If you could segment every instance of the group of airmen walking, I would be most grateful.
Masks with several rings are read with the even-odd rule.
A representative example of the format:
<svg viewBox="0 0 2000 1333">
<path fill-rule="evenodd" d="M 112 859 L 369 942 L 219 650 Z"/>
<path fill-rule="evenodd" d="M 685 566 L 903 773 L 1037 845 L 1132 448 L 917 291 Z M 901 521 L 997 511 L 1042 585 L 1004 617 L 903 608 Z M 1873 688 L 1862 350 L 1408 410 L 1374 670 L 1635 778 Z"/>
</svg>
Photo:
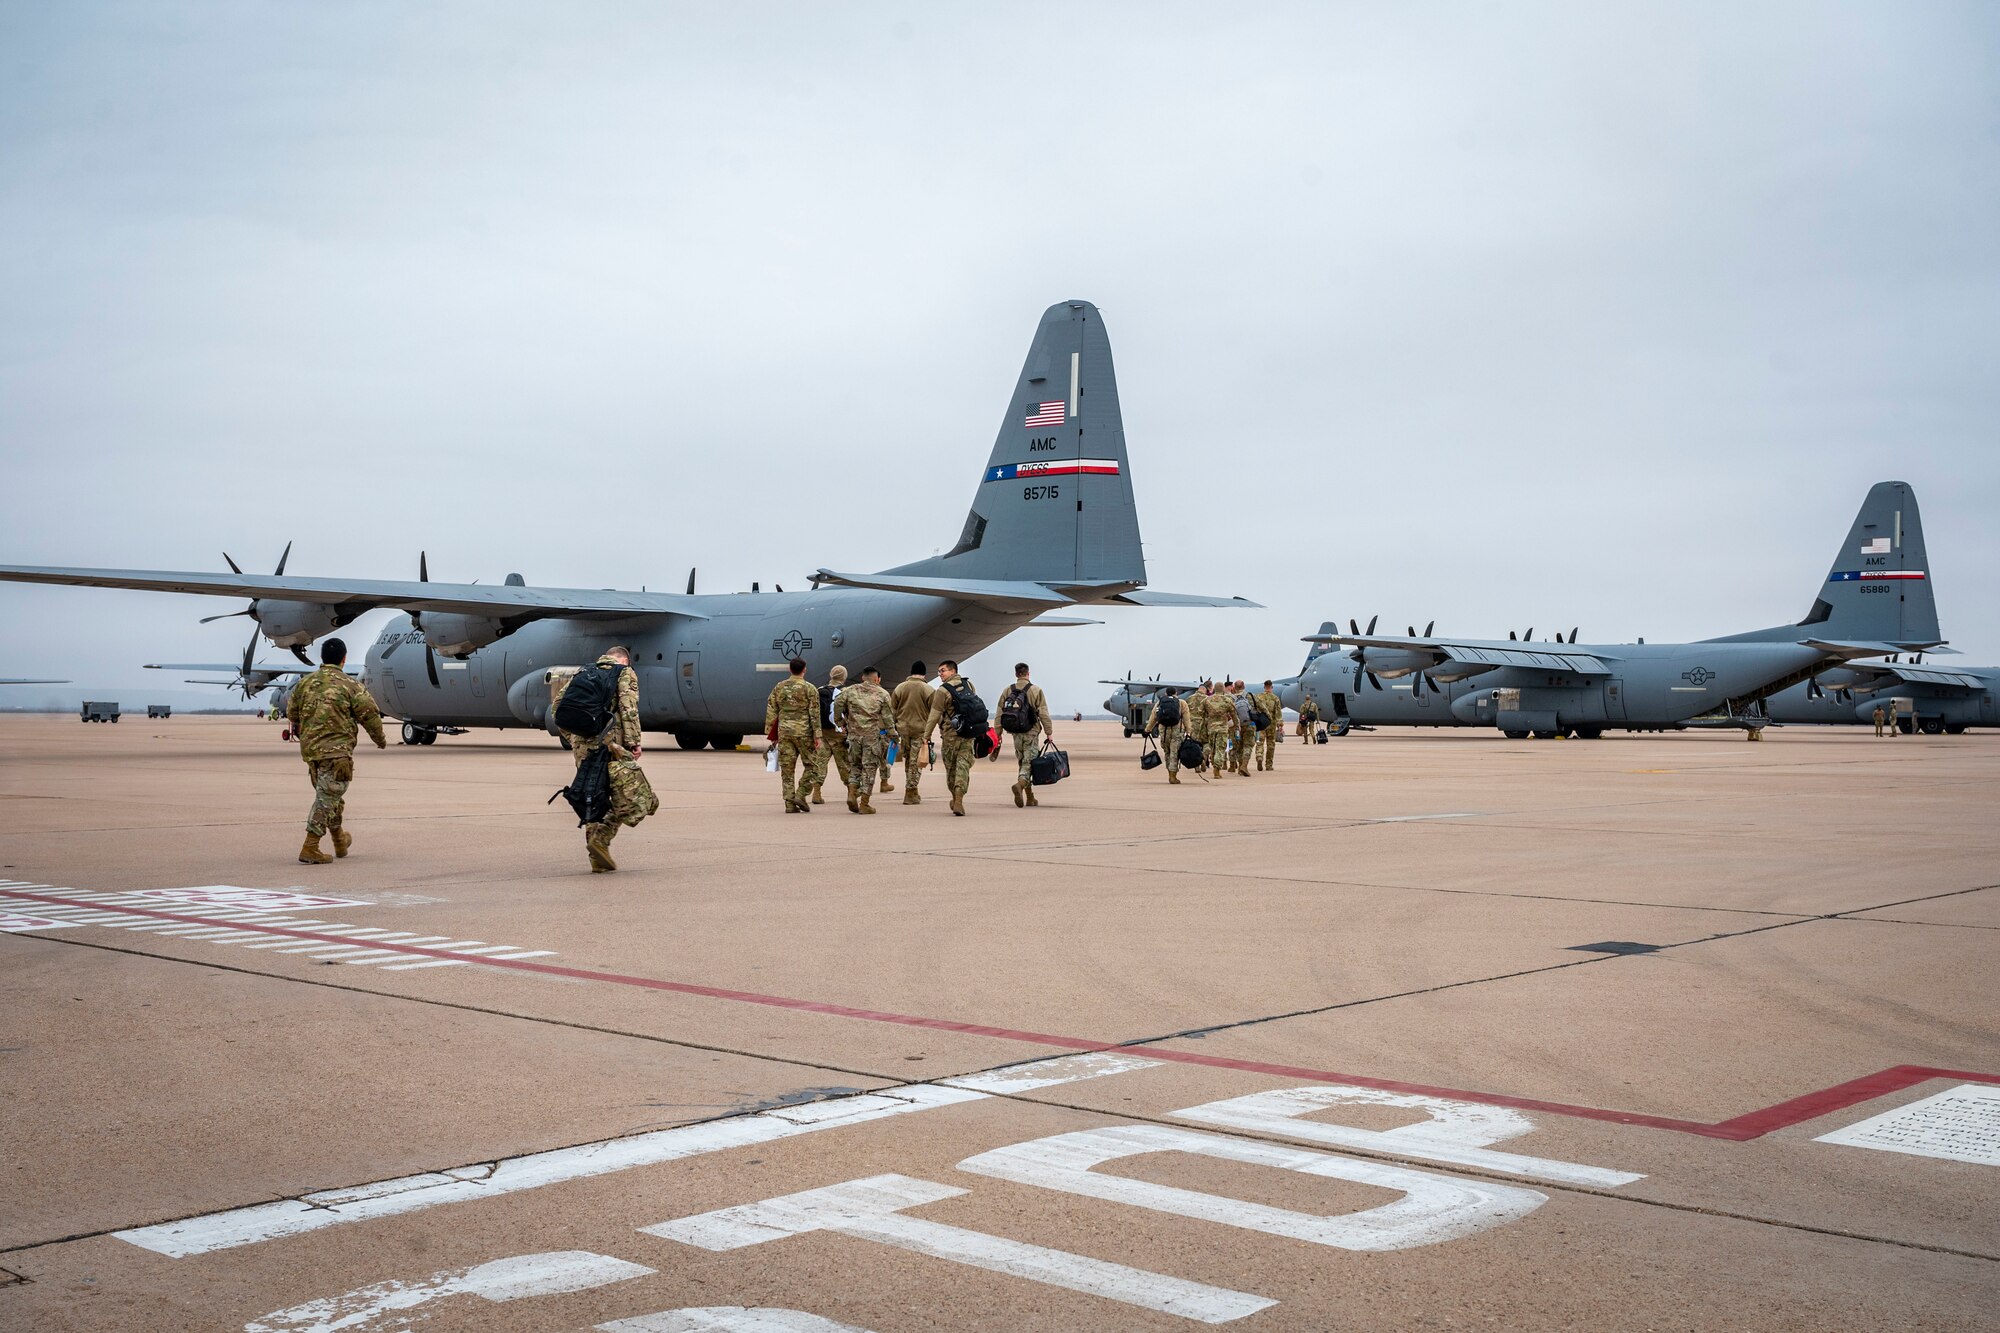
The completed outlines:
<svg viewBox="0 0 2000 1333">
<path fill-rule="evenodd" d="M 1249 693 L 1245 681 L 1207 681 L 1183 698 L 1174 687 L 1165 687 L 1156 694 L 1144 726 L 1145 735 L 1156 740 L 1164 759 L 1169 784 L 1181 785 L 1180 772 L 1183 767 L 1183 743 L 1191 739 L 1199 745 L 1203 765 L 1217 778 L 1230 775 L 1249 777 L 1255 771 L 1272 771 L 1275 767 L 1275 753 L 1282 728 L 1283 708 L 1272 681 L 1266 679 L 1260 692 Z"/>
<path fill-rule="evenodd" d="M 878 667 L 865 667 L 858 683 L 849 683 L 845 666 L 832 666 L 824 686 L 811 683 L 804 659 L 792 659 L 788 678 L 772 689 L 766 708 L 766 735 L 775 748 L 784 806 L 787 813 L 807 813 L 821 803 L 830 772 L 837 773 L 851 813 L 874 814 L 873 796 L 895 791 L 888 754 L 892 742 L 899 750 L 904 770 L 904 805 L 919 805 L 934 734 L 953 816 L 963 816 L 975 759 L 996 752 L 988 707 L 954 660 L 940 662 L 934 687 L 924 662 L 912 662 L 908 676 L 891 691 L 883 688 Z M 1044 741 L 1054 741 L 1052 719 L 1043 690 L 1031 680 L 1027 663 L 1017 663 L 1014 681 L 1001 694 L 1000 727 L 1013 738 L 1017 775 L 1011 790 L 1017 808 L 1037 806 L 1031 766 Z"/>
</svg>

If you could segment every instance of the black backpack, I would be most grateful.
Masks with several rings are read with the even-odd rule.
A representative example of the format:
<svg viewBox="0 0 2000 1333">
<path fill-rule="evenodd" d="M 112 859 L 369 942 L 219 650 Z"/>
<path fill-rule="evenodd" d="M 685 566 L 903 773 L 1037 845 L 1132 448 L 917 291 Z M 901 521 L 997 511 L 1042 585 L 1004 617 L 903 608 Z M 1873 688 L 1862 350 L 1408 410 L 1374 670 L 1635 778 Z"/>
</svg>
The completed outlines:
<svg viewBox="0 0 2000 1333">
<path fill-rule="evenodd" d="M 618 676 L 625 668 L 619 664 L 608 667 L 594 666 L 580 669 L 570 682 L 555 709 L 554 719 L 558 727 L 577 736 L 594 739 L 604 732 L 616 712 Z"/>
<path fill-rule="evenodd" d="M 578 817 L 579 826 L 600 822 L 608 815 L 611 802 L 611 786 L 608 772 L 610 756 L 608 747 L 600 746 L 590 753 L 578 767 L 572 782 L 552 795 L 545 804 L 551 804 L 559 797 L 566 798 Z"/>
<path fill-rule="evenodd" d="M 1026 688 L 1017 683 L 1003 693 L 1000 712 L 1000 724 L 1002 729 L 1012 734 L 1022 734 L 1033 730 L 1037 722 L 1035 711 L 1031 706 Z"/>
<path fill-rule="evenodd" d="M 1182 707 L 1179 699 L 1174 696 L 1167 696 L 1160 699 L 1157 710 L 1159 725 L 1172 728 L 1179 725 L 1182 718 Z"/>
<path fill-rule="evenodd" d="M 951 698 L 953 731 L 961 738 L 971 739 L 985 734 L 989 728 L 989 713 L 986 705 L 962 680 L 942 684 Z"/>
<path fill-rule="evenodd" d="M 831 729 L 836 725 L 833 715 L 833 710 L 837 689 L 830 684 L 818 686 L 820 722 L 823 729 Z"/>
<path fill-rule="evenodd" d="M 1254 728 L 1260 731 L 1268 728 L 1271 724 L 1271 719 L 1267 714 L 1253 705 L 1251 713 L 1251 722 Z"/>
</svg>

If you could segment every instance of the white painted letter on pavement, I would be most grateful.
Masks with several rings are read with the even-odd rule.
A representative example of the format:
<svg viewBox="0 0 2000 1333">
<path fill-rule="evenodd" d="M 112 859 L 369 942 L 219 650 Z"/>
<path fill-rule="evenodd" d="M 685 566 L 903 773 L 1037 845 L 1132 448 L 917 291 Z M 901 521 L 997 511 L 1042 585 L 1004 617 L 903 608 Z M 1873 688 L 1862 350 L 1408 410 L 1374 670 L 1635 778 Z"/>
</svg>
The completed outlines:
<svg viewBox="0 0 2000 1333">
<path fill-rule="evenodd" d="M 596 1325 L 597 1333 L 872 1333 L 866 1329 L 805 1312 L 777 1307 L 743 1307 L 719 1306 L 686 1308 L 633 1317 Z"/>
<path fill-rule="evenodd" d="M 979 1154 L 957 1164 L 968 1172 L 1350 1250 L 1381 1251 L 1411 1248 L 1465 1237 L 1525 1216 L 1546 1201 L 1546 1195 L 1520 1187 L 1452 1177 L 1387 1164 L 1167 1127 L 1132 1125 L 1062 1134 Z M 1337 1217 L 1315 1215 L 1092 1171 L 1096 1165 L 1130 1156 L 1165 1152 L 1182 1152 L 1382 1187 L 1402 1193 L 1401 1200 Z"/>
<path fill-rule="evenodd" d="M 1531 1132 L 1536 1127 L 1524 1114 L 1510 1108 L 1429 1096 L 1338 1085 L 1285 1088 L 1219 1101 L 1174 1112 L 1174 1117 L 1272 1135 L 1472 1167 L 1561 1183 L 1613 1188 L 1644 1179 L 1643 1175 L 1524 1155 L 1490 1151 L 1487 1145 Z M 1337 1105 L 1389 1106 L 1424 1110 L 1429 1120 L 1381 1131 L 1297 1119 Z"/>
<path fill-rule="evenodd" d="M 466 1268 L 444 1270 L 414 1281 L 387 1281 L 271 1313 L 244 1325 L 245 1333 L 279 1333 L 291 1330 L 313 1333 L 366 1329 L 382 1317 L 451 1296 L 474 1295 L 493 1303 L 580 1291 L 654 1273 L 654 1268 L 580 1250 L 514 1256 Z"/>
<path fill-rule="evenodd" d="M 890 1173 L 641 1228 L 644 1233 L 710 1250 L 730 1250 L 817 1231 L 833 1231 L 922 1254 L 1208 1323 L 1220 1323 L 1241 1318 L 1275 1304 L 1273 1300 L 899 1214 L 903 1209 L 965 1194 L 962 1189 Z"/>
</svg>

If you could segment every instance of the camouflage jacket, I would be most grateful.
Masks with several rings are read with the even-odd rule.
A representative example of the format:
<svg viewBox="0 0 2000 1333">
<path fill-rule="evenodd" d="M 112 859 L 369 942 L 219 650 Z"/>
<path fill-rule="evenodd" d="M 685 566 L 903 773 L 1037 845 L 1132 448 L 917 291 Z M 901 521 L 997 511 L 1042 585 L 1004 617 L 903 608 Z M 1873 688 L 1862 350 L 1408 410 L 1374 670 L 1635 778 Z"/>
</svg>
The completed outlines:
<svg viewBox="0 0 2000 1333">
<path fill-rule="evenodd" d="M 1166 729 L 1160 721 L 1160 706 L 1163 701 L 1162 696 L 1156 695 L 1146 720 L 1144 728 L 1147 732 Z M 1171 727 L 1185 729 L 1189 724 L 1189 699 L 1175 695 L 1175 701 L 1181 706 L 1177 721 Z"/>
<path fill-rule="evenodd" d="M 767 702 L 765 728 L 767 735 L 774 727 L 783 732 L 797 734 L 816 734 L 819 729 L 819 690 L 802 676 L 788 677 L 772 689 Z"/>
<path fill-rule="evenodd" d="M 942 728 L 939 733 L 942 738 L 956 741 L 961 740 L 971 743 L 972 737 L 959 737 L 953 723 L 954 712 L 952 692 L 941 685 L 933 691 L 924 728 L 925 736 Z M 958 675 L 952 684 L 959 686 L 977 696 L 977 689 L 967 676 Z"/>
<path fill-rule="evenodd" d="M 598 738 L 579 738 L 588 741 L 600 740 L 614 744 L 630 753 L 641 749 L 642 737 L 639 709 L 639 689 L 635 670 L 608 655 L 603 655 L 593 664 L 599 668 L 619 668 L 615 711 L 604 732 Z M 559 701 L 574 677 L 563 682 L 552 703 Z"/>
<path fill-rule="evenodd" d="M 386 744 L 379 709 L 364 687 L 337 666 L 327 665 L 304 677 L 291 692 L 286 715 L 301 746 L 301 757 L 308 762 L 352 757 L 359 727 L 365 727 L 376 745 Z"/>
<path fill-rule="evenodd" d="M 1211 736 L 1221 737 L 1233 734 L 1237 728 L 1237 715 L 1234 702 L 1234 695 L 1219 690 L 1213 694 L 1205 696 L 1203 700 Z"/>
<path fill-rule="evenodd" d="M 1251 696 L 1253 707 L 1264 713 L 1273 727 L 1282 724 L 1283 716 L 1283 705 L 1276 693 L 1271 691 L 1264 691 Z"/>
<path fill-rule="evenodd" d="M 1001 703 L 1003 707 L 1008 694 L 1018 686 L 1025 690 L 1028 705 L 1034 717 L 1034 724 L 1025 732 L 1019 734 L 1025 736 L 1031 736 L 1040 733 L 1046 735 L 1052 734 L 1052 721 L 1045 695 L 1041 688 L 1030 681 L 1017 679 L 1002 690 Z"/>
<path fill-rule="evenodd" d="M 851 685 L 842 691 L 835 704 L 836 720 L 849 737 L 867 737 L 893 730 L 895 725 L 891 695 L 878 685 L 864 681 L 858 685 Z"/>
<path fill-rule="evenodd" d="M 926 722 L 935 711 L 932 688 L 923 677 L 911 675 L 898 685 L 891 694 L 897 727 L 901 732 L 913 735 L 927 732 Z"/>
</svg>

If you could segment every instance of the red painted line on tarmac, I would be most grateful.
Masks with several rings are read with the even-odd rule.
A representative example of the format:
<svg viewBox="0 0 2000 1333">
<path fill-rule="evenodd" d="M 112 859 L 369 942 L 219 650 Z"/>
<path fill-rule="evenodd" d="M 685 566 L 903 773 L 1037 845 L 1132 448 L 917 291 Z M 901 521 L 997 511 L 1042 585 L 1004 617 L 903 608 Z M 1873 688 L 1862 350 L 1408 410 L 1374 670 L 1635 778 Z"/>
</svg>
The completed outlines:
<svg viewBox="0 0 2000 1333">
<path fill-rule="evenodd" d="M 1733 1141 L 1745 1141 L 1934 1079 L 2000 1084 L 2000 1075 L 1904 1064 L 1732 1118 L 1712 1123 L 1569 1104 L 1206 1054 L 1150 1045 L 1122 1045 L 1098 1040 L 982 1025 L 519 959 L 505 959 L 321 932 L 74 899 L 9 887 L 0 889 L 0 894 L 50 904 L 114 912 L 383 950 L 568 978 L 772 1007 L 808 1013 L 993 1038 L 1080 1051 L 1138 1052 L 1159 1060 L 1318 1082 L 1337 1083 L 1671 1131 Z"/>
</svg>

